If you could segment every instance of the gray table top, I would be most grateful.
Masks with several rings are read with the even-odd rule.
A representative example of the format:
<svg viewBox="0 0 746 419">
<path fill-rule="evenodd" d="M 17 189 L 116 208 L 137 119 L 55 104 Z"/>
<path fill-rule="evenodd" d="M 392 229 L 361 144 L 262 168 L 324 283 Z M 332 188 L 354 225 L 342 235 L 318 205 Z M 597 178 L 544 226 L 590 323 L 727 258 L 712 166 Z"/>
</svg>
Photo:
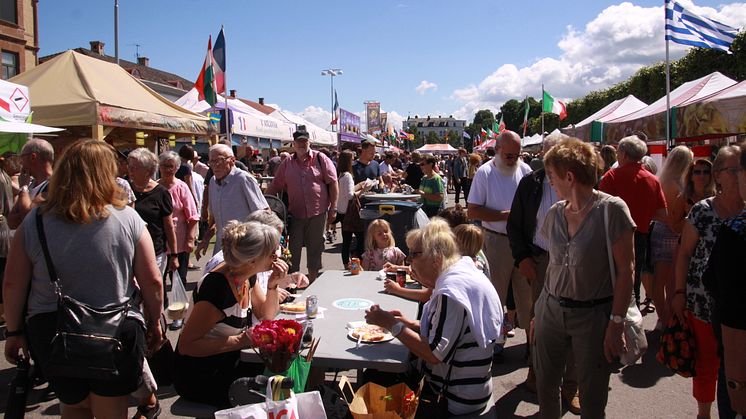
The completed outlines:
<svg viewBox="0 0 746 419">
<path fill-rule="evenodd" d="M 408 318 L 415 319 L 418 303 L 388 294 L 383 291 L 383 281 L 378 278 L 378 272 L 362 272 L 358 275 L 352 275 L 347 271 L 326 270 L 308 289 L 296 297 L 296 301 L 304 300 L 307 295 L 317 295 L 320 307 L 325 309 L 323 315 L 313 320 L 314 336 L 322 338 L 313 359 L 313 364 L 330 368 L 347 369 L 373 368 L 390 372 L 405 372 L 409 350 L 397 339 L 387 342 L 367 344 L 362 343 L 356 349 L 356 342 L 348 337 L 346 327 L 347 323 L 355 321 L 364 321 L 365 310 L 348 310 L 339 308 L 333 305 L 334 301 L 349 298 L 359 298 L 369 300 L 387 310 L 398 309 Z M 253 350 L 247 349 L 241 351 L 241 360 L 248 362 L 260 362 L 259 358 Z M 294 318 L 294 315 L 280 315 L 286 318 Z"/>
</svg>

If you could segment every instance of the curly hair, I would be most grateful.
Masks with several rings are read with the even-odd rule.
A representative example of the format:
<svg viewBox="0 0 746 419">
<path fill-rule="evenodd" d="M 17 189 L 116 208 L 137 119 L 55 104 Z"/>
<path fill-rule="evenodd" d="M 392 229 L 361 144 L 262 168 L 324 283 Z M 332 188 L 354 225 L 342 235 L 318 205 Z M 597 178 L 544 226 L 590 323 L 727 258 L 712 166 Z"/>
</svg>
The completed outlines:
<svg viewBox="0 0 746 419">
<path fill-rule="evenodd" d="M 568 171 L 572 173 L 578 182 L 583 185 L 590 186 L 595 185 L 603 167 L 603 162 L 592 146 L 575 138 L 570 138 L 559 143 L 550 149 L 544 158 L 544 165 L 548 168 L 552 168 L 559 176 L 564 176 Z"/>
</svg>

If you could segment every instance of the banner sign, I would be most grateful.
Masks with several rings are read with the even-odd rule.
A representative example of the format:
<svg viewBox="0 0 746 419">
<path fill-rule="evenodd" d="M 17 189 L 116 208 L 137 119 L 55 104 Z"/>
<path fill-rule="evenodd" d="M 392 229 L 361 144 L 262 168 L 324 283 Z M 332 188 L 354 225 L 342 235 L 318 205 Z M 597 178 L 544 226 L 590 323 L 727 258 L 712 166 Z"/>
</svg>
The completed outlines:
<svg viewBox="0 0 746 419">
<path fill-rule="evenodd" d="M 386 131 L 387 129 L 387 113 L 383 112 L 379 115 L 381 115 L 381 131 L 382 133 Z"/>
<path fill-rule="evenodd" d="M 368 133 L 380 132 L 382 129 L 380 110 L 380 102 L 366 102 L 367 129 Z"/>
</svg>

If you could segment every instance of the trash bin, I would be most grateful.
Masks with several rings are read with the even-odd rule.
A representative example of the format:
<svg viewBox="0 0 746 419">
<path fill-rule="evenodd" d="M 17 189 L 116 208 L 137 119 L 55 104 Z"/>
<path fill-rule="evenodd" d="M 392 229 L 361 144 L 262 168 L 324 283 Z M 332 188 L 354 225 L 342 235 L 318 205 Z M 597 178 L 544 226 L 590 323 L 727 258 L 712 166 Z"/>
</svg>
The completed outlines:
<svg viewBox="0 0 746 419">
<path fill-rule="evenodd" d="M 419 228 L 424 226 L 422 220 L 427 220 L 427 216 L 422 213 L 418 218 L 417 213 L 422 211 L 420 210 L 421 204 L 417 202 L 392 200 L 390 201 L 379 201 L 366 203 L 361 210 L 360 216 L 365 222 L 365 231 L 367 234 L 367 229 L 371 221 L 378 219 L 384 219 L 390 224 L 397 247 L 408 255 L 408 249 L 405 240 L 407 232 L 413 229 Z"/>
</svg>

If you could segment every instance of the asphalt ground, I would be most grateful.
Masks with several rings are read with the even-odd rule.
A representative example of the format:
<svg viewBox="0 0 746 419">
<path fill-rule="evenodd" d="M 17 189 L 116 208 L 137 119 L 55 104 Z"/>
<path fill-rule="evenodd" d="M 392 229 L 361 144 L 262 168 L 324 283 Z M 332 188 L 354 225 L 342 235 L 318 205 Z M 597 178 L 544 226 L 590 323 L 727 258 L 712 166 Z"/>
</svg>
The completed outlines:
<svg viewBox="0 0 746 419">
<path fill-rule="evenodd" d="M 616 370 L 611 376 L 607 413 L 607 418 L 695 418 L 697 413 L 697 404 L 691 395 L 692 388 L 691 379 L 679 377 L 657 363 L 655 357 L 658 347 L 659 332 L 653 331 L 657 320 L 656 313 L 650 313 L 643 319 L 650 347 L 640 364 Z M 503 352 L 493 363 L 493 398 L 496 402 L 496 411 L 499 418 L 539 418 L 537 396 L 520 384 L 526 379 L 527 369 L 525 362 L 526 338 L 524 330 L 518 329 L 514 338 L 508 339 Z M 44 384 L 33 389 L 28 396 L 26 418 L 60 417 L 60 404 Z M 179 398 L 171 386 L 158 390 L 158 396 L 163 410 L 160 418 L 204 416 L 198 411 L 190 411 L 191 406 L 180 401 L 176 403 Z M 15 368 L 0 356 L 0 414 L 4 415 L 9 385 L 15 373 Z M 338 234 L 335 243 L 327 244 L 323 257 L 324 269 L 343 269 L 340 254 L 342 234 Z M 199 277 L 200 271 L 189 271 L 187 291 L 193 290 Z M 178 339 L 178 331 L 169 331 L 168 336 L 174 347 Z M 136 404 L 133 399 L 129 412 L 129 417 L 135 414 Z M 207 257 L 196 262 L 192 256 L 192 262 L 201 267 L 206 263 Z M 355 371 L 341 372 L 355 381 Z M 326 378 L 328 383 L 332 383 L 333 374 L 327 373 Z M 452 206 L 455 198 L 451 193 L 448 200 Z M 571 418 L 576 416 L 568 412 L 562 417 Z M 305 251 L 300 266 L 305 268 Z M 713 405 L 713 417 L 717 417 L 717 408 Z M 0 341 L 0 348 L 4 349 L 5 338 Z"/>
</svg>

